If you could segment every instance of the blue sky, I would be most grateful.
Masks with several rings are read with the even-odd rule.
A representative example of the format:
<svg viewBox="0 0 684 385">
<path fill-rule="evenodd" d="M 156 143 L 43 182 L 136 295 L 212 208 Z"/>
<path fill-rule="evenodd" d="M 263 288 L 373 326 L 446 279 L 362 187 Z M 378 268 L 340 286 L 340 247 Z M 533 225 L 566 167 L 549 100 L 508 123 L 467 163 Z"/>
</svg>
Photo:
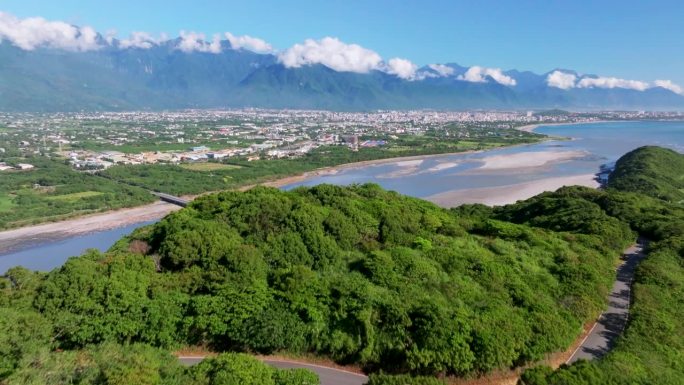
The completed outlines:
<svg viewBox="0 0 684 385">
<path fill-rule="evenodd" d="M 466 65 L 533 70 L 541 73 L 558 67 L 607 76 L 644 80 L 669 79 L 684 85 L 684 1 L 592 0 L 566 0 L 468 1 L 424 0 L 420 1 L 352 0 L 340 1 L 290 0 L 226 1 L 196 0 L 189 2 L 151 0 L 123 1 L 25 0 L 2 0 L 0 10 L 21 17 L 36 16 L 94 27 L 99 32 L 115 29 L 121 37 L 133 31 L 164 32 L 175 37 L 180 30 L 201 32 L 207 34 L 230 32 L 236 35 L 250 35 L 264 39 L 278 49 L 285 49 L 308 38 L 336 37 L 347 43 L 355 43 L 377 52 L 383 57 L 403 57 L 420 64 L 455 62 Z"/>
</svg>

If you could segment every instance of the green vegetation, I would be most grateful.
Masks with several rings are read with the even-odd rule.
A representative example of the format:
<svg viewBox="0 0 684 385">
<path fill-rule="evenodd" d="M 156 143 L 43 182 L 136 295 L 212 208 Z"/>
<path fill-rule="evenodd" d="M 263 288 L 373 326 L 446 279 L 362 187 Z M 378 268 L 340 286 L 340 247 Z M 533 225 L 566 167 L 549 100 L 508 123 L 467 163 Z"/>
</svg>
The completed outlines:
<svg viewBox="0 0 684 385">
<path fill-rule="evenodd" d="M 241 166 L 221 163 L 209 162 L 204 162 L 200 163 L 191 163 L 183 164 L 179 167 L 189 170 L 196 171 L 203 171 L 208 172 L 220 170 L 225 170 L 241 168 Z"/>
<path fill-rule="evenodd" d="M 11 210 L 15 204 L 10 196 L 0 196 L 0 212 L 7 211 Z"/>
<path fill-rule="evenodd" d="M 76 172 L 62 162 L 37 156 L 20 161 L 32 164 L 37 168 L 24 172 L 3 172 L 0 178 L 0 229 L 19 227 L 49 221 L 61 220 L 71 217 L 95 212 L 136 206 L 152 202 L 156 199 L 143 189 L 122 184 L 89 174 Z"/>
<path fill-rule="evenodd" d="M 418 376 L 400 375 L 374 374 L 370 374 L 367 385 L 446 385 L 446 383 L 434 377 Z"/>
<path fill-rule="evenodd" d="M 52 352 L 40 350 L 25 355 L 13 373 L 4 379 L 3 384 L 14 385 L 54 384 L 109 385 L 305 385 L 319 385 L 318 377 L 310 371 L 299 369 L 281 370 L 273 368 L 248 355 L 229 353 L 206 359 L 198 365 L 188 368 L 181 365 L 177 358 L 162 350 L 144 345 L 136 344 L 123 346 L 108 343 L 76 351 Z"/>
<path fill-rule="evenodd" d="M 596 316 L 603 306 L 615 258 L 633 235 L 618 222 L 605 221 L 622 239 L 607 246 L 600 236 L 556 233 L 454 210 L 445 210 L 427 202 L 385 191 L 375 185 L 344 187 L 325 185 L 286 192 L 260 187 L 244 192 L 226 192 L 199 198 L 188 208 L 169 216 L 155 226 L 140 230 L 105 254 L 94 252 L 67 261 L 64 266 L 40 278 L 30 308 L 53 326 L 56 348 L 72 350 L 106 342 L 148 344 L 165 348 L 187 345 L 260 353 L 317 354 L 344 363 L 356 363 L 373 370 L 427 374 L 474 375 L 541 359 L 546 353 L 566 348 L 580 331 L 585 320 Z M 606 219 L 599 213 L 591 213 L 600 221 Z"/>
<path fill-rule="evenodd" d="M 647 258 L 638 267 L 633 288 L 633 303 L 630 310 L 630 322 L 622 337 L 618 340 L 614 349 L 601 360 L 588 362 L 581 361 L 554 371 L 547 367 L 539 367 L 525 371 L 519 383 L 527 385 L 622 384 L 680 384 L 684 382 L 684 325 L 681 321 L 684 317 L 684 209 L 679 205 L 670 203 L 678 171 L 676 167 L 684 162 L 684 156 L 662 148 L 646 147 L 633 151 L 618 162 L 611 192 L 599 192 L 580 189 L 566 189 L 557 195 L 599 205 L 612 216 L 621 220 L 651 240 Z M 649 195 L 619 192 L 614 190 L 622 189 L 644 191 Z M 632 171 L 626 169 L 635 166 Z M 657 170 L 663 170 L 662 176 Z"/>
<path fill-rule="evenodd" d="M 97 191 L 82 191 L 84 192 L 79 192 L 67 194 L 51 196 L 47 197 L 47 199 L 57 200 L 76 201 L 87 198 L 98 196 L 103 194 L 103 192 Z"/>
<path fill-rule="evenodd" d="M 192 146 L 206 146 L 212 148 L 217 146 L 224 147 L 232 147 L 226 143 L 204 141 L 200 141 L 189 143 L 165 143 L 158 140 L 150 140 L 140 139 L 133 143 L 128 143 L 114 147 L 110 144 L 106 143 L 99 143 L 91 141 L 86 138 L 77 145 L 71 146 L 75 149 L 98 151 L 106 151 L 114 149 L 119 152 L 130 154 L 136 154 L 145 152 L 168 151 L 185 151 Z"/>
<path fill-rule="evenodd" d="M 0 382 L 35 383 L 55 378 L 81 383 L 306 384 L 316 380 L 307 371 L 278 372 L 236 352 L 323 356 L 341 363 L 355 363 L 374 373 L 369 380 L 374 385 L 441 384 L 436 375 L 474 376 L 538 361 L 551 352 L 565 350 L 579 334 L 584 323 L 595 318 L 604 307 L 619 253 L 640 234 L 650 239 L 649 256 L 638 269 L 629 326 L 613 351 L 600 361 L 580 362 L 556 371 L 542 366 L 525 371 L 520 383 L 532 385 L 581 384 L 678 384 L 682 382 L 684 341 L 684 207 L 639 193 L 571 187 L 496 209 L 473 204 L 448 210 L 371 185 L 343 187 L 324 185 L 285 192 L 260 186 L 245 192 L 226 192 L 205 196 L 153 226 L 142 228 L 120 241 L 107 253 L 91 251 L 46 274 L 14 268 L 0 282 Z M 179 368 L 163 350 L 192 345 L 228 353 L 189 369 Z"/>
<path fill-rule="evenodd" d="M 642 147 L 623 156 L 616 164 L 615 170 L 611 175 L 608 186 L 617 190 L 637 192 L 674 203 L 684 204 L 684 157 L 675 151 L 656 147 Z"/>
</svg>

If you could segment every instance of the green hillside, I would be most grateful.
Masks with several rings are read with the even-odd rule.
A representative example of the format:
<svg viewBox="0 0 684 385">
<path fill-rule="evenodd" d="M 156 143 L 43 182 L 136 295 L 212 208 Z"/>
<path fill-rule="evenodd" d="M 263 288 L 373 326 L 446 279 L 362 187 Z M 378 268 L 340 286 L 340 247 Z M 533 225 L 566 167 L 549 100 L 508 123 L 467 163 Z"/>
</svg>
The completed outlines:
<svg viewBox="0 0 684 385">
<path fill-rule="evenodd" d="M 616 167 L 609 180 L 608 186 L 617 190 L 637 192 L 674 203 L 684 204 L 684 157 L 675 151 L 651 146 L 647 146 L 635 150 L 625 155 L 616 163 Z"/>
<path fill-rule="evenodd" d="M 661 198 L 671 197 L 677 174 L 681 172 L 684 155 L 659 147 L 642 147 L 626 155 L 618 161 L 616 173 L 611 179 L 613 188 L 608 192 L 591 191 L 586 189 L 566 189 L 555 194 L 546 194 L 501 210 L 507 215 L 518 215 L 522 221 L 534 221 L 534 218 L 524 219 L 525 207 L 551 200 L 573 200 L 588 205 L 595 204 L 601 206 L 606 212 L 630 226 L 651 241 L 648 250 L 648 257 L 638 267 L 635 278 L 629 324 L 614 349 L 601 360 L 589 362 L 581 361 L 553 372 L 549 367 L 538 367 L 525 372 L 520 381 L 520 385 L 631 384 L 684 384 L 684 309 L 684 208 L 679 204 L 669 203 Z M 646 194 L 616 191 L 621 189 L 642 191 Z"/>
<path fill-rule="evenodd" d="M 286 191 L 260 187 L 244 192 L 228 192 L 201 197 L 182 210 L 121 240 L 108 253 L 89 252 L 44 275 L 14 268 L 0 282 L 0 382 L 11 384 L 51 382 L 53 378 L 81 378 L 79 384 L 178 383 L 310 384 L 316 380 L 307 371 L 280 374 L 237 352 L 322 358 L 359 366 L 371 373 L 385 372 L 404 376 L 371 375 L 371 384 L 435 383 L 434 376 L 470 377 L 537 362 L 549 353 L 566 349 L 578 337 L 584 323 L 594 319 L 605 306 L 619 254 L 638 234 L 650 238 L 649 256 L 638 269 L 629 326 L 615 349 L 600 361 L 580 362 L 556 371 L 541 366 L 524 372 L 523 384 L 678 384 L 683 380 L 684 318 L 684 208 L 640 193 L 570 187 L 497 209 L 471 204 L 449 210 L 369 184 L 344 187 L 325 185 Z M 178 367 L 165 351 L 189 347 L 229 353 L 190 369 Z M 432 377 L 429 381 L 408 377 L 418 375 Z"/>
<path fill-rule="evenodd" d="M 287 192 L 266 188 L 216 194 L 197 199 L 191 206 L 132 236 L 104 255 L 94 252 L 72 260 L 38 281 L 31 308 L 57 335 L 53 347 L 75 349 L 102 342 L 143 343 L 168 348 L 184 345 L 209 346 L 213 350 L 322 355 L 343 363 L 356 363 L 371 370 L 433 374 L 468 375 L 521 365 L 568 346 L 580 331 L 584 321 L 597 315 L 604 303 L 615 258 L 632 236 L 630 230 L 599 213 L 594 213 L 624 239 L 608 248 L 599 236 L 555 233 L 491 219 L 485 220 L 441 208 L 424 201 L 387 192 L 375 185 L 340 187 L 323 185 Z M 8 294 L 17 290 L 9 283 Z"/>
</svg>

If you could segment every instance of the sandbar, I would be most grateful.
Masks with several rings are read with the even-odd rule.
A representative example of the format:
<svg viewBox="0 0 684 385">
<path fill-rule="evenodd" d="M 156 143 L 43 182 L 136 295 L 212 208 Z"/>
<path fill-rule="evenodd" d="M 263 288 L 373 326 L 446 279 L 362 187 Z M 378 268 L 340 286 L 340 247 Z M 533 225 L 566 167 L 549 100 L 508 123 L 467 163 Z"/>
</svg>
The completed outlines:
<svg viewBox="0 0 684 385">
<path fill-rule="evenodd" d="M 479 203 L 491 206 L 497 206 L 509 204 L 535 196 L 546 191 L 554 191 L 564 186 L 579 185 L 594 188 L 598 188 L 599 184 L 595 179 L 595 174 L 583 174 L 570 176 L 546 178 L 538 180 L 502 186 L 470 189 L 454 190 L 436 194 L 423 198 L 444 207 L 455 207 L 462 204 Z"/>
<path fill-rule="evenodd" d="M 24 227 L 0 232 L 0 254 L 28 244 L 66 238 L 73 236 L 82 235 L 94 232 L 107 230 L 159 219 L 182 207 L 160 201 L 147 205 L 79 217 L 62 221 Z"/>
</svg>

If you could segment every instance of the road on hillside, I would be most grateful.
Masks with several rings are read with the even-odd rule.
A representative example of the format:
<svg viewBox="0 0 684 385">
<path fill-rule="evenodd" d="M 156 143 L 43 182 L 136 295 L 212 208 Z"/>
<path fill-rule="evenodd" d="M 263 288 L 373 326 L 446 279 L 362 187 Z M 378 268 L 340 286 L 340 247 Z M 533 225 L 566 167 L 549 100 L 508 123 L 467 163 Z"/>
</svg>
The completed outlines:
<svg viewBox="0 0 684 385">
<path fill-rule="evenodd" d="M 283 360 L 267 359 L 262 359 L 262 361 L 272 366 L 283 369 L 300 368 L 308 369 L 318 374 L 322 385 L 364 385 L 368 380 L 367 376 L 343 370 L 316 365 Z M 204 359 L 204 357 L 180 357 L 179 359 L 183 365 L 195 365 Z"/>
<path fill-rule="evenodd" d="M 568 360 L 568 365 L 580 359 L 591 360 L 601 357 L 613 348 L 616 340 L 622 333 L 626 326 L 628 321 L 631 296 L 631 288 L 636 267 L 645 256 L 643 249 L 643 242 L 640 242 L 626 250 L 623 257 L 624 261 L 617 270 L 617 278 L 612 289 L 609 299 L 609 305 L 606 311 L 602 313 L 595 325 L 582 343 Z"/>
</svg>

